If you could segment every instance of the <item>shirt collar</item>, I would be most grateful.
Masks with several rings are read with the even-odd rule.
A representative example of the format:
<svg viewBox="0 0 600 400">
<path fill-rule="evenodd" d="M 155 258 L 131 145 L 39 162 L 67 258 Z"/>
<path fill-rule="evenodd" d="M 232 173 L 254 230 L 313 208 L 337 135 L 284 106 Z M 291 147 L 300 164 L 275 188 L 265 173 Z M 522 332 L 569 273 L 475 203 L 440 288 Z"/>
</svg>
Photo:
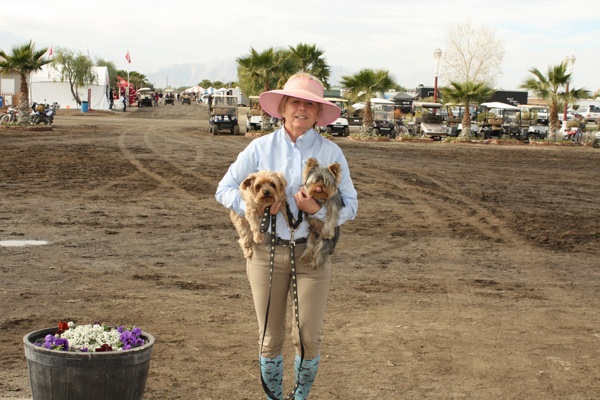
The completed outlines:
<svg viewBox="0 0 600 400">
<path fill-rule="evenodd" d="M 313 128 L 310 128 L 297 139 L 296 144 L 300 145 L 305 144 L 310 144 L 315 142 L 317 133 Z M 291 138 L 285 129 L 286 128 L 282 126 L 282 132 L 284 135 L 285 139 L 289 142 L 293 144 Z"/>
</svg>

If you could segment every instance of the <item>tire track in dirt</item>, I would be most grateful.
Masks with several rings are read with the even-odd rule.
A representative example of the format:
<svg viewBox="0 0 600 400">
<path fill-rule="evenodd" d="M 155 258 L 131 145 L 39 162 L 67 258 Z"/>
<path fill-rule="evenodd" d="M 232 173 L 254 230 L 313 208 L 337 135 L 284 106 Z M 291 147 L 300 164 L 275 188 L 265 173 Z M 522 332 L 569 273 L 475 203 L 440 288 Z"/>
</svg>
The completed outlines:
<svg viewBox="0 0 600 400">
<path fill-rule="evenodd" d="M 496 241 L 501 241 L 511 244 L 520 244 L 508 230 L 505 223 L 484 207 L 478 204 L 471 198 L 461 194 L 456 190 L 443 183 L 438 179 L 433 178 L 418 171 L 405 168 L 397 169 L 392 173 L 388 170 L 375 168 L 371 166 L 363 169 L 369 171 L 373 181 L 394 186 L 399 193 L 408 198 L 423 217 L 428 225 L 433 229 L 451 230 L 450 224 L 457 223 L 466 223 L 485 235 Z M 431 205 L 432 198 L 439 200 L 435 205 Z M 407 179 L 415 184 L 406 183 Z M 448 220 L 449 224 L 441 223 Z"/>
<path fill-rule="evenodd" d="M 135 132 L 135 130 L 130 130 L 122 132 L 118 139 L 118 146 L 123 154 L 139 171 L 158 182 L 162 185 L 171 189 L 180 196 L 184 198 L 196 201 L 202 200 L 177 185 L 171 180 L 164 177 L 146 168 L 127 148 L 125 142 L 125 138 L 128 133 Z"/>
</svg>

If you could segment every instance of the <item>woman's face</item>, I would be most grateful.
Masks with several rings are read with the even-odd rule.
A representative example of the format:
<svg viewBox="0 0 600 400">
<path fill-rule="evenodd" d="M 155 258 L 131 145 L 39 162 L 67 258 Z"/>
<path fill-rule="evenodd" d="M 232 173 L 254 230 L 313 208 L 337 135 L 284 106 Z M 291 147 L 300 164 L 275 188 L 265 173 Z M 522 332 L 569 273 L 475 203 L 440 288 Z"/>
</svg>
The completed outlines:
<svg viewBox="0 0 600 400">
<path fill-rule="evenodd" d="M 282 117 L 285 119 L 285 125 L 288 130 L 295 132 L 303 133 L 312 128 L 317 121 L 320 115 L 318 105 L 316 102 L 293 97 L 290 97 L 287 101 Z"/>
</svg>

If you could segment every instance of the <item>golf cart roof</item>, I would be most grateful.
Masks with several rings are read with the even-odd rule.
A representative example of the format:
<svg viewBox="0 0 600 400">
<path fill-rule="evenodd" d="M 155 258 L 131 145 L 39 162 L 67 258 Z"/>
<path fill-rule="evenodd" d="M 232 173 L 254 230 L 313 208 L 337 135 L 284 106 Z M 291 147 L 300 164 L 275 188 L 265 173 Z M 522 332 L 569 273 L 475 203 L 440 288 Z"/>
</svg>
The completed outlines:
<svg viewBox="0 0 600 400">
<path fill-rule="evenodd" d="M 343 98 L 326 97 L 323 99 L 332 102 L 338 101 L 341 102 L 348 102 L 348 100 Z"/>
<path fill-rule="evenodd" d="M 443 105 L 439 103 L 420 102 L 413 102 L 413 106 L 417 107 L 432 108 L 441 108 Z"/>
<path fill-rule="evenodd" d="M 165 89 L 164 92 L 173 92 L 173 90 L 171 89 Z"/>
<path fill-rule="evenodd" d="M 252 99 L 259 99 L 260 96 L 250 96 L 247 98 Z"/>
<path fill-rule="evenodd" d="M 143 88 L 138 89 L 139 92 L 144 91 L 149 91 L 152 89 L 148 88 L 145 87 Z"/>
<path fill-rule="evenodd" d="M 545 109 L 545 110 L 549 109 L 549 106 L 536 104 L 522 104 L 524 105 L 519 105 L 520 108 L 525 109 Z"/>
<path fill-rule="evenodd" d="M 391 105 L 395 105 L 395 102 L 384 99 L 378 98 L 373 98 L 370 100 L 371 104 L 376 104 Z"/>
<path fill-rule="evenodd" d="M 490 109 L 495 108 L 495 109 L 512 110 L 520 110 L 520 108 L 515 106 L 504 103 L 496 102 L 492 102 L 488 103 L 483 103 L 480 105 Z"/>
</svg>

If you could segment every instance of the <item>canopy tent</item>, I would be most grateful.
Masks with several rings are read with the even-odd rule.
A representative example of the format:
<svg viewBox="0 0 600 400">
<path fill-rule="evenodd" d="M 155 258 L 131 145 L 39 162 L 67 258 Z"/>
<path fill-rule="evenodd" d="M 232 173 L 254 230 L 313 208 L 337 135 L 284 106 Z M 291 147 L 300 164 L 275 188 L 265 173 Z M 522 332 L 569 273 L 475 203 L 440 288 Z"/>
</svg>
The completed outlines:
<svg viewBox="0 0 600 400">
<path fill-rule="evenodd" d="M 119 76 L 117 76 L 118 81 L 117 82 L 116 86 L 119 88 L 125 88 L 131 86 L 131 83 L 128 82 Z"/>
<path fill-rule="evenodd" d="M 193 86 L 195 87 L 191 87 L 183 91 L 186 93 L 203 93 L 205 89 L 199 86 Z"/>
<path fill-rule="evenodd" d="M 30 101 L 40 103 L 50 103 L 57 102 L 63 109 L 68 107 L 75 108 L 79 107 L 74 98 L 68 80 L 62 81 L 59 73 L 55 70 L 46 64 L 41 70 L 31 75 L 30 84 L 30 90 L 31 96 Z M 97 109 L 109 109 L 109 76 L 107 67 L 92 67 L 92 72 L 96 78 L 92 84 L 77 89 L 81 101 L 88 101 L 88 89 L 91 89 L 91 101 L 90 108 Z"/>
<path fill-rule="evenodd" d="M 387 97 L 388 100 L 395 101 L 407 101 L 414 100 L 414 96 L 412 96 L 404 92 L 396 92 L 396 93 Z"/>
<path fill-rule="evenodd" d="M 215 91 L 214 87 L 210 87 L 206 89 L 204 89 L 203 93 L 206 94 L 214 94 L 215 92 Z"/>
</svg>

